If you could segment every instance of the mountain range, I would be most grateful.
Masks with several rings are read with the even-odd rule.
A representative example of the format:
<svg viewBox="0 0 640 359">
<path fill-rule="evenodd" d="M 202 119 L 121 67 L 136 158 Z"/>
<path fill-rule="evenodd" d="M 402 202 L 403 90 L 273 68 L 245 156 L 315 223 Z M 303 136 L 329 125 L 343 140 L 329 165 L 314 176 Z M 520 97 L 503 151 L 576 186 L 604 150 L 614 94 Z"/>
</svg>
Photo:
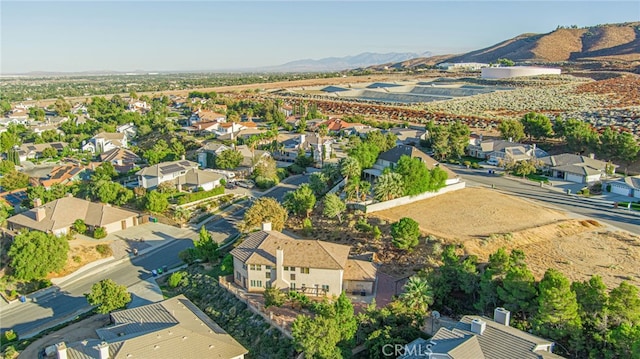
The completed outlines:
<svg viewBox="0 0 640 359">
<path fill-rule="evenodd" d="M 396 62 L 384 63 L 369 68 L 381 70 L 385 68 L 408 69 L 432 66 L 441 62 L 479 62 L 484 63 L 495 62 L 502 57 L 518 62 L 545 63 L 600 61 L 598 62 L 616 62 L 624 67 L 625 64 L 631 67 L 640 66 L 640 22 L 628 22 L 630 23 L 610 24 L 581 28 L 567 28 L 559 27 L 555 30 L 544 34 L 523 34 L 488 47 L 463 54 L 422 57 Z"/>
<path fill-rule="evenodd" d="M 341 57 L 331 57 L 319 59 L 306 59 L 293 61 L 280 65 L 260 68 L 252 70 L 270 72 L 318 72 L 339 71 L 366 67 L 383 63 L 396 63 L 419 57 L 428 57 L 433 54 L 429 52 L 425 52 L 421 54 L 408 52 L 406 53 L 379 53 L 365 52 L 357 55 Z"/>
</svg>

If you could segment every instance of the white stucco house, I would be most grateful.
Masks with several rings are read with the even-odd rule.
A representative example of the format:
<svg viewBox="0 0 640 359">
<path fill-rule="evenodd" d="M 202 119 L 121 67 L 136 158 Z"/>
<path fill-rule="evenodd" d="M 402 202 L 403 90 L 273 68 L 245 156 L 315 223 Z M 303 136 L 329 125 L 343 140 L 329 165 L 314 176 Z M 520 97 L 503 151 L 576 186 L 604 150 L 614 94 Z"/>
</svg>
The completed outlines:
<svg viewBox="0 0 640 359">
<path fill-rule="evenodd" d="M 115 148 L 128 148 L 128 142 L 127 137 L 125 133 L 112 133 L 102 132 L 97 134 L 82 145 L 82 150 L 94 153 L 100 153 L 109 151 Z"/>
<path fill-rule="evenodd" d="M 563 154 L 550 156 L 539 158 L 545 170 L 549 172 L 551 177 L 558 178 L 568 181 L 578 183 L 591 183 L 599 181 L 607 177 L 607 167 L 611 165 L 611 174 L 615 173 L 615 169 L 619 166 L 595 159 L 593 156 L 585 156 L 565 153 Z"/>
<path fill-rule="evenodd" d="M 200 188 L 206 191 L 210 190 L 219 185 L 224 177 L 220 174 L 208 171 L 199 170 L 197 163 L 185 160 L 165 162 L 142 169 L 136 173 L 140 186 L 146 189 L 153 189 L 162 183 L 169 182 L 175 185 L 178 190 L 196 190 Z"/>
<path fill-rule="evenodd" d="M 634 198 L 640 198 L 640 176 L 628 176 L 619 180 L 607 182 L 607 185 L 610 186 L 610 192 L 613 193 L 631 197 Z"/>
</svg>

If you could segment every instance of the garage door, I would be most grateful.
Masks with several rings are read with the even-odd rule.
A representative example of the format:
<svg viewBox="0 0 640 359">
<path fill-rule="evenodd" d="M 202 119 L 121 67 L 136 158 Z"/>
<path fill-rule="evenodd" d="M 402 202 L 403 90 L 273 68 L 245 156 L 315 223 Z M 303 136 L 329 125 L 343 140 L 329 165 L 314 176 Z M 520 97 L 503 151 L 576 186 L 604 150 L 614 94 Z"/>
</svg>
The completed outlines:
<svg viewBox="0 0 640 359">
<path fill-rule="evenodd" d="M 611 184 L 611 193 L 613 193 L 628 196 L 629 194 L 629 188 L 625 186 L 621 186 L 616 184 Z"/>
<path fill-rule="evenodd" d="M 577 183 L 583 183 L 583 176 L 578 175 L 569 173 L 566 173 L 566 180 L 569 181 Z"/>
</svg>

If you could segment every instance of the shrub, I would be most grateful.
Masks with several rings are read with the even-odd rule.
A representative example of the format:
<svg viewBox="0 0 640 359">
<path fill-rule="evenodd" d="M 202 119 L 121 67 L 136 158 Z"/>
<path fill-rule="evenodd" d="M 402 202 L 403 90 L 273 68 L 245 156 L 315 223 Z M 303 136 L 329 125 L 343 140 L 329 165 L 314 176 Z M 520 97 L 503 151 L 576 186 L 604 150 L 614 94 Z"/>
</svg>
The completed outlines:
<svg viewBox="0 0 640 359">
<path fill-rule="evenodd" d="M 233 257 L 231 254 L 227 254 L 222 261 L 221 266 L 220 264 L 221 275 L 225 275 L 232 274 L 233 272 Z"/>
<path fill-rule="evenodd" d="M 290 172 L 293 174 L 302 174 L 304 171 L 305 173 L 305 168 L 302 167 L 296 164 L 293 164 L 288 167 L 289 172 Z"/>
<path fill-rule="evenodd" d="M 289 175 L 288 171 L 284 168 L 278 168 L 277 171 L 277 175 L 280 180 L 281 181 L 285 179 Z"/>
<path fill-rule="evenodd" d="M 172 288 L 178 287 L 183 279 L 183 272 L 176 272 L 172 273 L 168 280 L 168 285 Z"/>
<path fill-rule="evenodd" d="M 97 239 L 101 239 L 106 237 L 107 236 L 107 232 L 105 228 L 103 227 L 97 227 L 93 232 L 93 238 Z"/>
<path fill-rule="evenodd" d="M 187 248 L 187 249 L 180 251 L 178 254 L 179 259 L 188 264 L 191 264 L 195 262 L 198 258 L 198 254 L 196 249 L 194 248 Z"/>
<path fill-rule="evenodd" d="M 467 167 L 468 168 L 471 166 L 471 162 L 467 160 L 466 159 L 463 163 L 463 165 Z"/>
<path fill-rule="evenodd" d="M 96 246 L 96 251 L 99 253 L 103 256 L 111 256 L 112 254 L 112 250 L 110 246 L 106 244 L 100 244 Z"/>
<path fill-rule="evenodd" d="M 223 194 L 225 189 L 223 186 L 218 186 L 208 191 L 200 191 L 192 193 L 189 193 L 181 197 L 177 200 L 177 204 L 180 205 L 188 203 L 222 194 Z"/>
<path fill-rule="evenodd" d="M 372 231 L 374 240 L 376 240 L 380 239 L 382 234 L 380 228 L 378 226 L 374 226 Z"/>
<path fill-rule="evenodd" d="M 472 164 L 471 162 L 471 168 L 476 169 L 482 168 L 481 167 L 477 162 L 473 162 Z"/>
<path fill-rule="evenodd" d="M 313 226 L 311 221 L 309 218 L 305 218 L 303 221 L 303 232 L 304 232 L 306 236 L 310 235 L 313 229 Z"/>
<path fill-rule="evenodd" d="M 268 287 L 270 288 L 266 288 L 263 294 L 265 301 L 265 308 L 270 306 L 274 306 L 279 307 L 283 305 L 285 301 L 285 297 L 284 293 L 277 288 L 273 287 Z"/>
<path fill-rule="evenodd" d="M 607 184 L 606 189 L 607 192 L 611 192 L 611 185 L 609 184 Z"/>
<path fill-rule="evenodd" d="M 261 189 L 267 189 L 272 187 L 276 185 L 278 183 L 275 179 L 262 176 L 259 176 L 255 178 L 255 180 L 256 186 Z"/>
<path fill-rule="evenodd" d="M 372 225 L 371 225 L 367 222 L 366 218 L 362 217 L 357 221 L 356 226 L 355 226 L 358 231 L 363 232 L 370 232 L 373 230 Z"/>
<path fill-rule="evenodd" d="M 12 330 L 9 330 L 4 332 L 2 338 L 3 338 L 3 342 L 7 343 L 12 342 L 18 339 L 18 337 L 16 333 Z"/>
<path fill-rule="evenodd" d="M 10 345 L 11 346 L 7 346 L 4 351 L 4 358 L 8 359 L 12 359 L 16 357 L 18 354 L 14 346 Z"/>
<path fill-rule="evenodd" d="M 82 259 L 80 256 L 76 255 L 72 257 L 72 260 L 77 263 L 79 263 L 83 260 Z"/>
</svg>

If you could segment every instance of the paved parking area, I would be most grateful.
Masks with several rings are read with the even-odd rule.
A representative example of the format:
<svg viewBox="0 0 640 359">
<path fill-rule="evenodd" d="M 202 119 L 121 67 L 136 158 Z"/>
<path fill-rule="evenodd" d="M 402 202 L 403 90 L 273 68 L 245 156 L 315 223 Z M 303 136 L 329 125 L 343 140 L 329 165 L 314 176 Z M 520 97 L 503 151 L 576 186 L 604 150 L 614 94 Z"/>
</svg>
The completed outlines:
<svg viewBox="0 0 640 359">
<path fill-rule="evenodd" d="M 139 251 L 167 243 L 167 241 L 178 239 L 198 239 L 199 236 L 197 232 L 189 228 L 179 228 L 160 223 L 147 223 L 129 228 L 114 233 L 108 234 L 105 240 L 113 240 L 111 245 L 113 252 L 114 258 L 120 258 L 127 255 L 134 248 L 138 249 Z"/>
</svg>

